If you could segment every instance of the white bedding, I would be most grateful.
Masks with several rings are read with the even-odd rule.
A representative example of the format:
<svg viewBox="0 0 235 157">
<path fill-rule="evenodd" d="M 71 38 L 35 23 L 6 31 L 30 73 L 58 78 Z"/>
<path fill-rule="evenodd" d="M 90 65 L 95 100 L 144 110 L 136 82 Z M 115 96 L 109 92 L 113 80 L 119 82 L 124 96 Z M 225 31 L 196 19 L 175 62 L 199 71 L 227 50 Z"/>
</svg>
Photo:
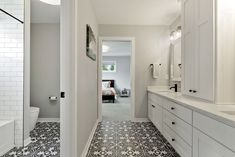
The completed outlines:
<svg viewBox="0 0 235 157">
<path fill-rule="evenodd" d="M 102 88 L 102 95 L 115 95 L 116 97 L 116 92 L 114 88 Z"/>
</svg>

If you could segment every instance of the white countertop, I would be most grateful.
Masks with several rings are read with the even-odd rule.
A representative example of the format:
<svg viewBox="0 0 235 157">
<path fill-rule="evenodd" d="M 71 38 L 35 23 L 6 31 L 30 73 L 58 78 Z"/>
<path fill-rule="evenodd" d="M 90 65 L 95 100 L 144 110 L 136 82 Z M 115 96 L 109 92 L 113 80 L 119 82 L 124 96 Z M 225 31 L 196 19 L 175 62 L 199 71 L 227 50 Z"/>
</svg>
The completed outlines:
<svg viewBox="0 0 235 157">
<path fill-rule="evenodd" d="M 158 87 L 152 86 L 147 88 L 148 92 L 150 92 L 156 94 L 160 96 L 168 99 L 176 103 L 191 109 L 197 112 L 212 118 L 216 120 L 226 124 L 232 127 L 235 127 L 235 109 L 235 105 L 219 105 L 207 102 L 206 102 L 196 99 L 190 97 L 184 96 L 180 93 L 176 93 L 167 89 L 170 89 L 167 87 Z M 230 114 L 222 112 L 223 111 L 225 111 L 234 112 L 234 114 Z"/>
</svg>

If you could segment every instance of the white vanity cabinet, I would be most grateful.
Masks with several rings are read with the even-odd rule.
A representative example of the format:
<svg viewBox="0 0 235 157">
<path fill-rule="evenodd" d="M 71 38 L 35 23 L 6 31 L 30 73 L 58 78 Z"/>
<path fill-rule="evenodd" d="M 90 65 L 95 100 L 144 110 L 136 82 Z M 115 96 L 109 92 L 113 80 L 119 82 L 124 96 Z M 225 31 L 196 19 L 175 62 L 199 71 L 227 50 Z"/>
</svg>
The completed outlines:
<svg viewBox="0 0 235 157">
<path fill-rule="evenodd" d="M 235 157 L 235 128 L 228 125 L 224 123 L 210 117 L 206 113 L 202 112 L 204 114 L 198 113 L 195 109 L 190 107 L 190 104 L 186 104 L 176 103 L 178 101 L 174 101 L 165 97 L 160 94 L 155 94 L 148 91 L 149 108 L 149 115 L 150 119 L 181 157 Z M 154 107 L 151 106 L 154 105 Z"/>
<path fill-rule="evenodd" d="M 221 144 L 216 141 L 205 134 L 196 129 L 194 129 L 193 132 L 193 157 L 235 157 L 235 153 L 230 150 Z"/>
<path fill-rule="evenodd" d="M 213 16 L 214 15 L 213 8 L 214 0 L 184 0 L 182 4 L 182 8 L 183 12 L 182 13 L 183 26 L 182 33 L 182 53 L 183 59 L 182 57 L 183 65 L 183 92 L 184 94 L 192 96 L 211 101 L 214 101 L 214 79 L 213 81 L 214 75 L 214 42 L 213 37 L 214 39 Z"/>
<path fill-rule="evenodd" d="M 232 151 L 235 151 L 235 140 L 234 142 L 235 136 L 235 128 L 233 128 L 227 125 L 210 118 L 206 116 L 200 114 L 196 112 L 194 112 L 193 119 L 194 124 L 193 135 L 193 157 L 235 157 L 235 153 Z"/>
<path fill-rule="evenodd" d="M 153 103 L 149 100 L 148 101 L 148 117 L 150 121 L 153 121 L 153 117 L 154 113 L 153 114 L 154 110 L 154 106 Z M 148 99 L 149 99 L 149 95 L 148 94 Z"/>
<path fill-rule="evenodd" d="M 235 34 L 230 32 L 235 32 L 235 6 L 232 0 L 182 0 L 182 72 L 182 92 L 183 94 L 206 100 L 220 104 L 235 104 L 235 80 L 234 82 L 235 77 L 234 46 Z"/>
<path fill-rule="evenodd" d="M 162 118 L 163 110 L 161 106 L 161 101 L 160 97 L 159 97 L 156 95 L 149 93 L 148 96 L 148 116 L 149 118 L 158 129 L 161 133 L 162 131 L 162 122 L 163 122 Z"/>
<path fill-rule="evenodd" d="M 182 54 L 182 91 L 184 94 L 191 95 L 196 94 L 191 91 L 196 90 L 197 79 L 196 81 L 196 64 L 197 66 L 196 59 L 196 55 L 195 34 L 196 34 L 194 30 L 195 30 L 195 0 L 183 0 L 182 3 L 182 48 L 181 46 Z"/>
<path fill-rule="evenodd" d="M 148 114 L 149 118 L 152 122 L 157 128 L 164 136 L 178 153 L 183 157 L 191 157 L 192 155 L 192 110 L 190 110 L 184 107 L 173 102 L 163 98 L 157 95 L 152 93 L 148 93 L 148 104 L 149 110 L 148 108 L 149 113 Z"/>
</svg>

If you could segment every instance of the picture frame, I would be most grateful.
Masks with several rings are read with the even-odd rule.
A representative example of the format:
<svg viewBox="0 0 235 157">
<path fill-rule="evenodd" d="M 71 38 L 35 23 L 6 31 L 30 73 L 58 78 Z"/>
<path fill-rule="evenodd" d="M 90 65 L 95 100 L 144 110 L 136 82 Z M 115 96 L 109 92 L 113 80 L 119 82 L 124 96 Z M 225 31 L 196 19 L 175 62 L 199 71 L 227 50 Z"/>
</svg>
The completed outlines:
<svg viewBox="0 0 235 157">
<path fill-rule="evenodd" d="M 103 61 L 102 70 L 102 72 L 107 73 L 113 73 L 117 72 L 117 66 L 116 61 Z"/>
<path fill-rule="evenodd" d="M 91 59 L 94 61 L 96 61 L 97 47 L 96 40 L 95 36 L 91 27 L 87 24 L 86 27 L 86 55 Z"/>
</svg>

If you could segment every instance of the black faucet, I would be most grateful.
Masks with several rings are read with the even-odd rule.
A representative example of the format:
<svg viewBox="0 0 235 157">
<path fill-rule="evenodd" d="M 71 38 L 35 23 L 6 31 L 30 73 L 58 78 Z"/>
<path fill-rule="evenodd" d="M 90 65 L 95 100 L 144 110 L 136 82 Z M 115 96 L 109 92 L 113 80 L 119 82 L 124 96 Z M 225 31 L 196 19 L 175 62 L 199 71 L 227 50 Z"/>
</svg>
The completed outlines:
<svg viewBox="0 0 235 157">
<path fill-rule="evenodd" d="M 176 84 L 175 83 L 173 87 L 170 87 L 170 90 L 174 88 L 176 93 L 177 91 L 178 93 L 178 85 Z"/>
</svg>

